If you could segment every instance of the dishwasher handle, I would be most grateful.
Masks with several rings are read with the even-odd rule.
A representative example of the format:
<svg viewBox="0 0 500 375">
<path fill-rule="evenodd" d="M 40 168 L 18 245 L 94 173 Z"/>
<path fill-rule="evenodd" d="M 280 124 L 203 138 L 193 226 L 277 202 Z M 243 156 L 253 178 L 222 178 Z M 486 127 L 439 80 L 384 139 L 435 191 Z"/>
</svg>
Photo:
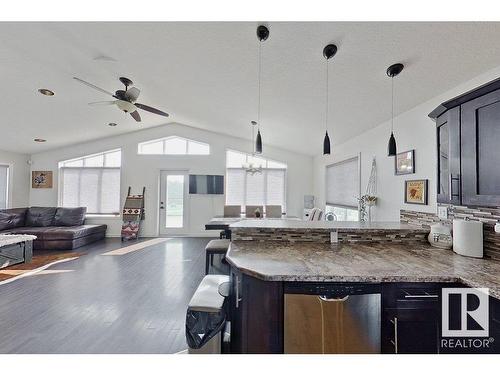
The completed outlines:
<svg viewBox="0 0 500 375">
<path fill-rule="evenodd" d="M 327 302 L 344 302 L 349 299 L 349 295 L 343 296 L 344 297 L 333 298 L 329 298 L 325 295 L 321 295 L 317 297 L 322 301 Z"/>
</svg>

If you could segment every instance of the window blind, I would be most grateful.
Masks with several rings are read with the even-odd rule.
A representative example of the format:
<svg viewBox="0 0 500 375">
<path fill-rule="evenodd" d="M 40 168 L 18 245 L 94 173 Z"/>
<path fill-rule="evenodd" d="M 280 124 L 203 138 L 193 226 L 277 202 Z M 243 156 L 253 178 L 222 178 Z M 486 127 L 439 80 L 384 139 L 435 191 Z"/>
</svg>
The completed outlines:
<svg viewBox="0 0 500 375">
<path fill-rule="evenodd" d="M 93 168 L 89 167 L 62 167 L 60 170 L 61 192 L 61 205 L 64 207 L 87 207 L 87 213 L 92 214 L 112 214 L 120 212 L 120 168 L 102 167 Z"/>
<path fill-rule="evenodd" d="M 8 192 L 8 184 L 9 170 L 9 166 L 5 165 L 0 165 L 0 209 L 4 209 L 7 208 Z"/>
<path fill-rule="evenodd" d="M 326 171 L 326 204 L 329 205 L 358 209 L 358 203 L 357 198 L 360 194 L 359 158 L 355 157 L 327 166 Z"/>
<path fill-rule="evenodd" d="M 227 168 L 226 172 L 226 205 L 239 205 L 243 208 L 247 205 L 281 205 L 284 212 L 286 204 L 286 169 L 263 169 L 261 173 L 251 174 L 247 173 L 245 169 L 239 168 Z"/>
</svg>

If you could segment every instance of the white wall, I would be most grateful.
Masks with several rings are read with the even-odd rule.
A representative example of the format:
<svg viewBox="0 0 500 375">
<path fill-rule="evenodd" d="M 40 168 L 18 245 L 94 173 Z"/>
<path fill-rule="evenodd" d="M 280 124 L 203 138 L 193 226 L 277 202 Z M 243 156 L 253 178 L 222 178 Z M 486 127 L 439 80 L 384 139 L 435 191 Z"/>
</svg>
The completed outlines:
<svg viewBox="0 0 500 375">
<path fill-rule="evenodd" d="M 314 194 L 317 198 L 317 203 L 321 208 L 325 203 L 325 169 L 326 165 L 349 158 L 361 153 L 361 193 L 365 192 L 371 169 L 371 159 L 375 156 L 377 164 L 377 192 L 378 200 L 377 205 L 372 211 L 372 219 L 380 221 L 399 221 L 399 209 L 406 209 L 425 212 L 437 212 L 436 195 L 437 152 L 435 123 L 427 116 L 436 106 L 445 101 L 499 77 L 500 77 L 500 66 L 458 86 L 396 117 L 394 123 L 394 132 L 397 142 L 398 152 L 415 149 L 415 174 L 400 176 L 394 176 L 394 158 L 387 156 L 387 146 L 390 133 L 390 121 L 383 123 L 372 129 L 342 144 L 333 146 L 331 155 L 327 156 L 319 155 L 314 158 Z M 429 205 L 425 206 L 404 204 L 404 181 L 408 179 L 419 179 L 424 178 L 429 179 Z M 389 112 L 390 98 L 372 98 L 380 101 L 382 105 L 387 106 Z M 330 131 L 331 137 L 335 138 L 335 127 Z"/>
<path fill-rule="evenodd" d="M 30 176 L 30 170 L 28 162 L 29 160 L 29 155 L 4 151 L 0 151 L 0 164 L 9 165 L 9 188 L 8 207 L 25 207 L 29 204 Z"/>
<path fill-rule="evenodd" d="M 249 140 L 240 139 L 202 130 L 179 124 L 170 124 L 162 126 L 63 148 L 32 155 L 32 170 L 54 170 L 55 189 L 32 189 L 30 195 L 30 205 L 58 205 L 58 162 L 64 160 L 117 148 L 122 148 L 121 198 L 123 202 L 128 186 L 132 186 L 133 191 L 140 192 L 143 186 L 146 186 L 146 219 L 143 225 L 143 236 L 154 236 L 158 234 L 158 212 L 159 178 L 160 170 L 179 169 L 186 169 L 192 174 L 225 174 L 225 152 L 228 148 L 251 153 L 251 145 Z M 267 146 L 265 141 L 264 133 L 264 157 L 288 163 L 287 180 L 287 214 L 301 216 L 303 205 L 303 195 L 312 193 L 312 172 L 313 158 L 311 157 Z M 137 155 L 137 142 L 175 135 L 208 143 L 211 147 L 210 156 Z M 223 214 L 224 196 L 189 195 L 189 235 L 207 235 L 203 225 L 215 215 Z M 90 223 L 105 223 L 109 225 L 108 235 L 116 236 L 120 234 L 121 218 L 93 218 L 86 221 Z"/>
</svg>

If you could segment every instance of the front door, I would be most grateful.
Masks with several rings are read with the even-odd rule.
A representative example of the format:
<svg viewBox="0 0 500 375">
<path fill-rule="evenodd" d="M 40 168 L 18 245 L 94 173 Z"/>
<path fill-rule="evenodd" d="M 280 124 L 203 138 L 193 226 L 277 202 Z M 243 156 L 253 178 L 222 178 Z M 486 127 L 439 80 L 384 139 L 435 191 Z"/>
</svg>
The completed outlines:
<svg viewBox="0 0 500 375">
<path fill-rule="evenodd" d="M 188 230 L 187 220 L 188 204 L 188 171 L 161 171 L 160 180 L 160 186 L 159 219 L 160 225 L 159 232 L 163 236 L 186 234 Z"/>
</svg>

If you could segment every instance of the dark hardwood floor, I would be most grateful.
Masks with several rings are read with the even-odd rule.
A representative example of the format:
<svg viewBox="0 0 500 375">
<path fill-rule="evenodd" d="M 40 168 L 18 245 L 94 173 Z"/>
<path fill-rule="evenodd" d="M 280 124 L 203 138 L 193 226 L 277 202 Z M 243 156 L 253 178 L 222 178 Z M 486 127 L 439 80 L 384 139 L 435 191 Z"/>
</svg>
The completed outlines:
<svg viewBox="0 0 500 375">
<path fill-rule="evenodd" d="M 0 286 L 0 353 L 175 353 L 187 348 L 184 330 L 186 307 L 194 291 L 204 275 L 204 247 L 210 238 L 176 238 L 122 256 L 103 256 L 99 254 L 124 246 L 119 239 L 108 239 L 76 250 L 87 254 L 76 260 L 51 266 L 50 270 L 72 270 L 67 272 L 31 276 Z"/>
</svg>

